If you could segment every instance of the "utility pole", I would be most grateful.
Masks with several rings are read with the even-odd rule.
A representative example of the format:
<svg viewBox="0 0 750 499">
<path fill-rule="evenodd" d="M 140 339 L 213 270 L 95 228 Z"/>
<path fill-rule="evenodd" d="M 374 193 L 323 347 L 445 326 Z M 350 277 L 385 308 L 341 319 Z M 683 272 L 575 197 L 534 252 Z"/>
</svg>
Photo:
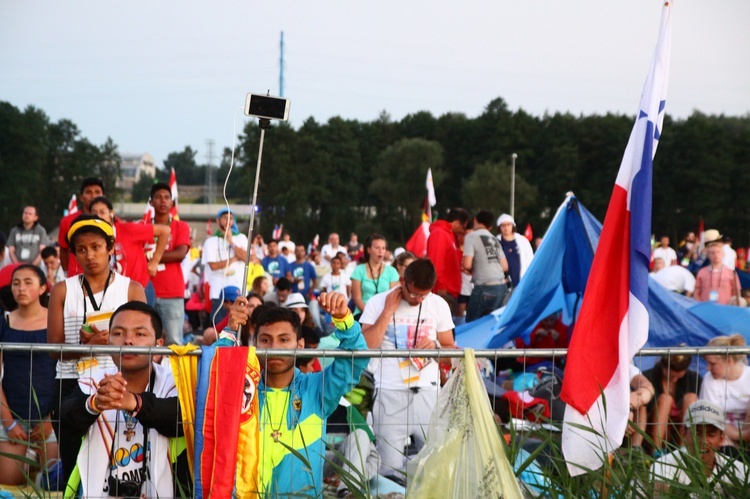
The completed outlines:
<svg viewBox="0 0 750 499">
<path fill-rule="evenodd" d="M 214 155 L 214 140 L 209 139 L 207 140 L 206 169 L 205 183 L 206 185 L 206 200 L 208 204 L 215 204 L 215 172 L 213 167 Z"/>
<path fill-rule="evenodd" d="M 281 31 L 280 38 L 280 49 L 279 70 L 280 68 L 279 75 L 279 96 L 284 98 L 284 87 L 285 83 L 284 78 L 284 33 L 285 32 Z"/>
</svg>

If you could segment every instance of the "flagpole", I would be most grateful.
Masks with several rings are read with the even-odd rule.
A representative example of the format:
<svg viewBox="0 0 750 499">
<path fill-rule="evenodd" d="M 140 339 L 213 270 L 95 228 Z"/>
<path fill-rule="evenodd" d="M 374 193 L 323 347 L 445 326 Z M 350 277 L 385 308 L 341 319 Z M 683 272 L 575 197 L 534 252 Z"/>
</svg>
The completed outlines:
<svg viewBox="0 0 750 499">
<path fill-rule="evenodd" d="M 512 153 L 511 158 L 511 187 L 510 206 L 510 214 L 514 219 L 514 213 L 515 191 L 515 162 L 517 157 L 517 153 Z"/>
</svg>

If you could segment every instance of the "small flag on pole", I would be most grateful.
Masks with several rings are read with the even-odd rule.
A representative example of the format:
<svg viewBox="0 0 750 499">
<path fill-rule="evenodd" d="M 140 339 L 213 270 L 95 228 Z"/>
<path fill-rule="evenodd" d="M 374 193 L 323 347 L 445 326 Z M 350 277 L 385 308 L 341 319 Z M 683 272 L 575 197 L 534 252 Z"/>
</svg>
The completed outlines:
<svg viewBox="0 0 750 499">
<path fill-rule="evenodd" d="M 281 237 L 283 229 L 283 224 L 279 224 L 281 225 L 274 225 L 274 228 L 272 234 L 272 239 L 277 240 L 277 241 L 281 239 Z"/>
<path fill-rule="evenodd" d="M 527 223 L 527 225 L 524 234 L 525 238 L 531 242 L 532 242 L 533 238 L 533 233 L 532 228 L 530 223 Z"/>
<path fill-rule="evenodd" d="M 78 212 L 77 197 L 74 193 L 69 202 L 67 209 L 67 215 L 73 214 Z"/>
<path fill-rule="evenodd" d="M 170 190 L 172 195 L 173 202 L 173 206 L 170 211 L 170 215 L 171 215 L 173 219 L 179 219 L 178 208 L 178 193 L 176 177 L 175 171 L 172 166 L 169 181 Z"/>
<path fill-rule="evenodd" d="M 634 355 L 645 343 L 648 337 L 648 272 L 650 253 L 653 160 L 660 136 L 663 120 L 670 58 L 672 1 L 663 4 L 659 36 L 646 82 L 641 97 L 639 111 L 618 173 L 587 283 L 579 317 L 571 340 L 561 396 L 566 403 L 562 440 L 562 446 L 570 475 L 578 475 L 601 467 L 610 454 L 621 445 L 628 421 L 630 386 L 630 366 Z"/>
</svg>

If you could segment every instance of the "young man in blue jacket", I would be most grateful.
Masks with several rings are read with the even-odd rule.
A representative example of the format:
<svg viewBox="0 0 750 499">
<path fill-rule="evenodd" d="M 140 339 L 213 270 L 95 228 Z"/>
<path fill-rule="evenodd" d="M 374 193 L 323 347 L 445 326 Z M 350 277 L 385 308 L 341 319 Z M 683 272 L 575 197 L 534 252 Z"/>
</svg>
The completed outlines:
<svg viewBox="0 0 750 499">
<path fill-rule="evenodd" d="M 357 384 L 369 358 L 337 358 L 322 372 L 303 374 L 295 366 L 295 357 L 285 357 L 260 357 L 263 372 L 258 390 L 260 395 L 260 458 L 259 473 L 263 491 L 269 497 L 293 495 L 321 496 L 323 492 L 323 474 L 325 451 L 326 420 L 337 407 L 340 399 Z M 261 313 L 256 326 L 256 347 L 260 349 L 304 349 L 299 317 L 292 309 L 273 308 Z M 358 323 L 354 321 L 344 296 L 339 293 L 322 293 L 318 299 L 322 309 L 331 314 L 340 343 L 339 348 L 345 350 L 365 350 L 367 346 Z M 237 330 L 249 317 L 241 296 L 232 307 L 226 333 Z M 305 459 L 300 459 L 290 448 Z"/>
</svg>

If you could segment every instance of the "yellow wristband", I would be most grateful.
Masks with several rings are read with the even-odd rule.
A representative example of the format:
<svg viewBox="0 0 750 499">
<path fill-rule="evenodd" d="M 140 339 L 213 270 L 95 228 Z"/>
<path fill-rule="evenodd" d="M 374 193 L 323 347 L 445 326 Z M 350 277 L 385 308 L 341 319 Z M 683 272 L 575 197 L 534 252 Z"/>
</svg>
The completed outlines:
<svg viewBox="0 0 750 499">
<path fill-rule="evenodd" d="M 101 413 L 102 411 L 97 407 L 96 402 L 96 394 L 94 394 L 89 398 L 91 408 L 94 412 Z"/>
<path fill-rule="evenodd" d="M 332 318 L 333 323 L 335 327 L 339 330 L 346 330 L 351 328 L 354 324 L 354 319 L 350 310 L 345 317 L 340 319 L 333 317 Z"/>
</svg>

